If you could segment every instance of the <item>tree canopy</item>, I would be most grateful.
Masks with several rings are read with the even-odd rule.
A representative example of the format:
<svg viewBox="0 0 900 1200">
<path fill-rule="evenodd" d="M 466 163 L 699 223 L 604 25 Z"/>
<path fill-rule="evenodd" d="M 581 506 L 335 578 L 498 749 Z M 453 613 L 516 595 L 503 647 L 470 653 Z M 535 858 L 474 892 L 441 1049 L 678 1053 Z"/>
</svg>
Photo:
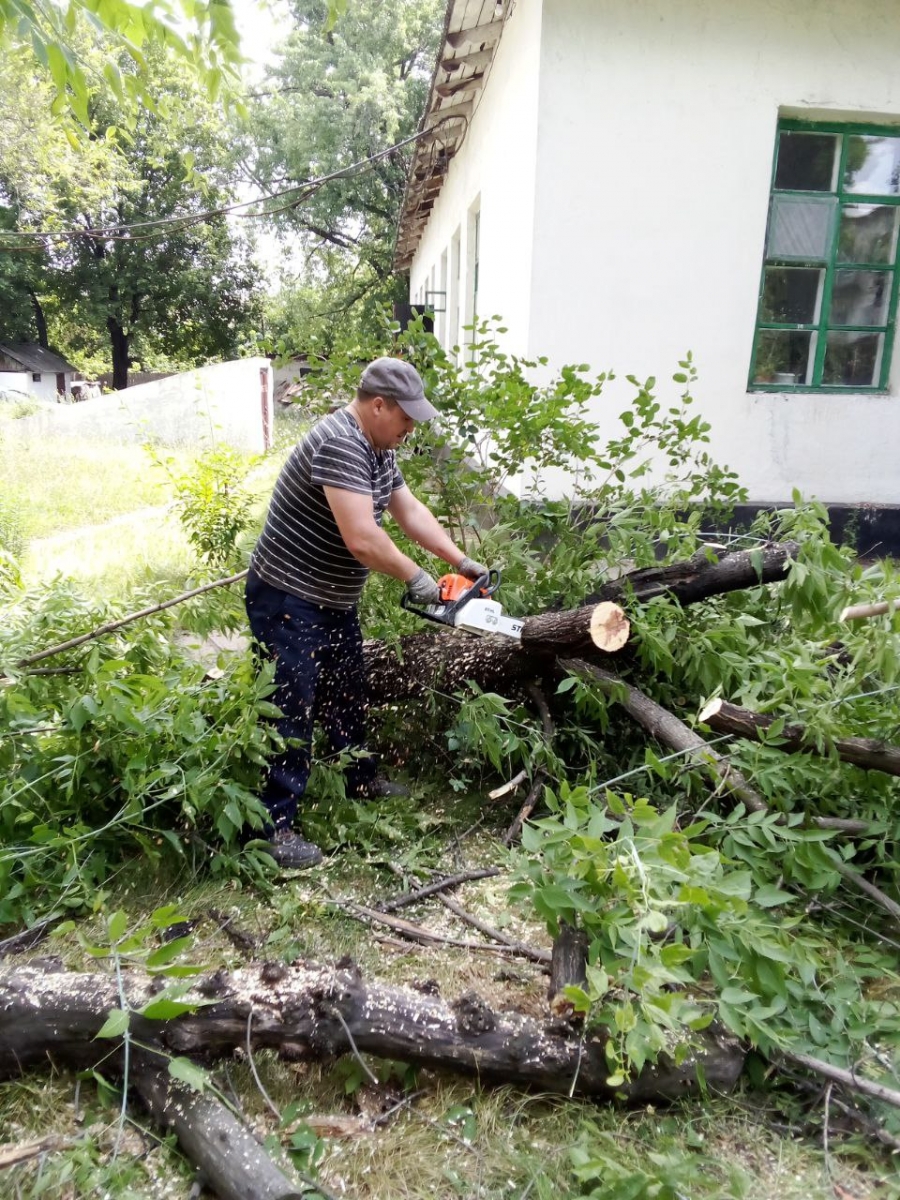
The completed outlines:
<svg viewBox="0 0 900 1200">
<path fill-rule="evenodd" d="M 220 211 L 234 200 L 235 159 L 229 126 L 191 70 L 153 47 L 146 57 L 142 75 L 157 98 L 153 108 L 139 107 L 130 131 L 116 124 L 117 98 L 103 87 L 90 97 L 88 138 L 73 147 L 44 104 L 51 88 L 20 55 L 0 66 L 0 92 L 8 118 L 0 135 L 0 192 L 5 226 L 26 236 L 5 242 L 0 257 L 0 287 L 11 299 L 3 325 L 6 335 L 47 342 L 49 325 L 60 347 L 77 361 L 111 360 L 115 387 L 125 386 L 129 362 L 162 359 L 187 365 L 236 351 L 251 327 L 255 311 L 255 277 L 248 236 Z M 82 47 L 82 61 L 95 63 L 106 51 L 98 44 Z M 124 60 L 121 68 L 127 74 L 137 69 Z"/>
<path fill-rule="evenodd" d="M 293 0 L 292 9 L 296 26 L 251 111 L 254 170 L 259 183 L 270 192 L 344 170 L 347 174 L 329 181 L 275 218 L 284 232 L 299 235 L 305 255 L 305 276 L 287 290 L 273 313 L 275 332 L 306 348 L 328 348 L 341 330 L 367 322 L 379 301 L 405 294 L 392 273 L 393 241 L 409 163 L 409 149 L 384 153 L 414 132 L 425 102 L 440 26 L 441 0 L 401 0 L 389 6 L 370 0 L 357 0 L 330 31 L 323 34 L 329 15 L 325 0 Z"/>
<path fill-rule="evenodd" d="M 26 0 L 0 0 L 0 51 L 5 56 L 15 50 L 24 50 L 54 89 L 53 110 L 58 115 L 68 112 L 85 127 L 89 124 L 89 97 L 101 81 L 131 113 L 137 103 L 154 105 L 154 93 L 145 72 L 147 51 L 160 48 L 188 63 L 213 97 L 241 59 L 231 0 L 153 0 L 145 5 L 124 0 L 69 0 L 60 4 L 33 5 Z M 77 31 L 86 26 L 112 43 L 116 51 L 99 63 L 86 61 L 78 52 Z M 123 70 L 123 55 L 136 70 Z"/>
</svg>

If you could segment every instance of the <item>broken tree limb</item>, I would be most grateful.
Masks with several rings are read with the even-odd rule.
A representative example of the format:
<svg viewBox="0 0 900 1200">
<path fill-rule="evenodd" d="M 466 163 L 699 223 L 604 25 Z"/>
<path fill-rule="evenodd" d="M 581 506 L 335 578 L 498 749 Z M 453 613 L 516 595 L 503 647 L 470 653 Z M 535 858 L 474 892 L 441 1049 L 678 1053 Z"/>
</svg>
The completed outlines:
<svg viewBox="0 0 900 1200">
<path fill-rule="evenodd" d="M 430 896 L 458 886 L 463 883 L 480 879 L 493 877 L 500 874 L 500 868 L 478 868 L 452 876 L 443 877 L 428 884 L 408 892 L 380 905 L 378 910 L 382 913 L 394 912 L 399 908 L 415 903 Z"/>
<path fill-rule="evenodd" d="M 699 735 L 673 714 L 614 673 L 582 660 L 573 659 L 560 661 L 563 668 L 597 683 L 606 694 L 612 695 L 643 728 L 664 745 L 674 750 L 686 752 L 686 760 L 692 760 L 712 774 L 727 793 L 742 801 L 753 812 L 768 812 L 768 805 L 736 768 L 720 755 Z"/>
<path fill-rule="evenodd" d="M 884 1102 L 896 1108 L 900 1108 L 900 1094 L 897 1090 L 860 1076 L 853 1071 L 837 1067 L 822 1060 L 801 1053 L 785 1052 L 782 1057 L 831 1081 L 836 1082 L 852 1090 Z"/>
<path fill-rule="evenodd" d="M 138 1093 L 157 1124 L 174 1132 L 186 1156 L 197 1167 L 204 1182 L 222 1200 L 281 1200 L 298 1195 L 298 1185 L 290 1180 L 275 1164 L 247 1127 L 210 1091 L 199 1092 L 172 1078 L 159 1058 L 143 1052 L 133 1053 L 128 1080 Z"/>
<path fill-rule="evenodd" d="M 432 931 L 423 926 L 392 915 L 377 911 L 362 905 L 347 901 L 338 902 L 332 901 L 352 916 L 364 921 L 384 925 L 412 941 L 428 945 L 445 945 L 470 950 L 493 953 L 505 953 L 517 955 L 539 963 L 550 963 L 550 952 L 518 944 L 512 945 L 501 944 L 494 945 L 457 939 Z"/>
<path fill-rule="evenodd" d="M 147 607 L 96 628 L 88 632 L 25 657 L 17 661 L 16 668 L 22 668 L 56 655 L 102 636 L 137 620 L 150 616 L 212 590 L 244 579 L 248 572 L 244 570 L 228 577 L 208 583 L 153 606 Z"/>
<path fill-rule="evenodd" d="M 606 584 L 585 605 L 571 611 L 541 613 L 524 620 L 521 642 L 499 637 L 477 638 L 457 630 L 404 636 L 396 643 L 367 641 L 364 651 L 371 704 L 382 705 L 416 698 L 429 693 L 450 694 L 464 688 L 471 680 L 484 690 L 496 690 L 508 695 L 510 688 L 524 688 L 532 682 L 555 677 L 555 656 L 597 656 L 600 650 L 591 638 L 590 626 L 595 607 L 606 602 L 646 601 L 666 594 L 684 606 L 732 591 L 784 580 L 799 549 L 798 543 L 786 542 L 716 558 L 702 552 L 685 561 L 628 573 Z M 616 639 L 614 621 L 611 646 Z"/>
<path fill-rule="evenodd" d="M 671 713 L 613 673 L 581 660 L 571 660 L 560 663 L 565 668 L 594 680 L 609 694 L 614 695 L 630 715 L 660 742 L 675 750 L 684 750 L 721 780 L 729 794 L 741 799 L 748 808 L 757 812 L 770 812 L 768 804 L 727 761 L 719 755 L 686 725 Z M 896 921 L 900 921 L 900 905 L 846 863 L 836 851 L 825 847 L 833 868 L 842 878 L 875 901 Z M 812 818 L 814 824 L 818 825 L 819 818 Z"/>
<path fill-rule="evenodd" d="M 865 619 L 894 612 L 900 605 L 900 600 L 892 600 L 845 607 L 842 611 L 839 618 L 840 622 Z"/>
<path fill-rule="evenodd" d="M 328 1058 L 350 1052 L 351 1040 L 360 1053 L 537 1087 L 568 1096 L 573 1083 L 578 1094 L 611 1100 L 620 1097 L 637 1102 L 658 1102 L 700 1092 L 699 1079 L 711 1090 L 733 1090 L 742 1069 L 744 1053 L 737 1040 L 707 1031 L 697 1040 L 702 1049 L 678 1066 L 667 1060 L 645 1068 L 631 1084 L 611 1088 L 603 1035 L 591 1036 L 517 1013 L 496 1011 L 472 993 L 451 1002 L 407 988 L 394 988 L 366 982 L 353 964 L 330 966 L 265 964 L 215 976 L 215 1003 L 167 1022 L 150 1022 L 135 1013 L 153 996 L 151 976 L 136 972 L 125 974 L 123 987 L 131 1011 L 134 1038 L 153 1038 L 168 1053 L 215 1058 L 245 1045 L 248 1013 L 253 1012 L 252 1050 L 272 1049 L 288 1059 Z M 0 972 L 0 1077 L 17 1078 L 25 1068 L 52 1063 L 91 1066 L 121 1057 L 121 1044 L 114 1039 L 94 1040 L 111 1009 L 120 1007 L 116 981 L 109 975 L 46 972 L 24 967 Z M 202 980 L 181 999 L 209 1003 L 209 989 Z"/>
<path fill-rule="evenodd" d="M 657 596 L 668 595 L 686 605 L 723 594 L 785 579 L 800 547 L 797 542 L 784 542 L 716 557 L 706 550 L 700 551 L 687 560 L 658 567 L 652 567 L 630 572 L 605 584 L 587 600 L 592 603 L 607 600 L 621 601 L 631 596 L 643 603 Z"/>
<path fill-rule="evenodd" d="M 717 731 L 756 741 L 766 740 L 766 733 L 776 721 L 776 717 L 743 708 L 719 698 L 710 702 L 698 715 L 698 721 Z M 900 748 L 872 738 L 850 737 L 834 739 L 830 744 L 841 760 L 868 770 L 876 770 L 893 775 L 900 775 Z M 808 739 L 805 727 L 800 723 L 784 724 L 778 735 L 769 742 L 773 747 L 788 753 L 828 754 L 828 747 L 821 751 Z"/>
</svg>

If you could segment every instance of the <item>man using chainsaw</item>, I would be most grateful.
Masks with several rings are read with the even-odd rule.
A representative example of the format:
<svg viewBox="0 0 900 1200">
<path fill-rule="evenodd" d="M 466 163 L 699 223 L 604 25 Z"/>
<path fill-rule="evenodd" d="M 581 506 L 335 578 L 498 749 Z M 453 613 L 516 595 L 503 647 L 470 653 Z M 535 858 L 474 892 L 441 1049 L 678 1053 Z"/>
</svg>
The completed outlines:
<svg viewBox="0 0 900 1200">
<path fill-rule="evenodd" d="M 284 714 L 275 727 L 290 744 L 270 762 L 261 798 L 269 813 L 268 852 L 281 868 L 304 868 L 320 863 L 323 853 L 294 827 L 298 804 L 308 781 L 314 720 L 322 723 L 331 752 L 365 748 L 366 685 L 357 604 L 370 569 L 405 582 L 408 600 L 420 606 L 439 602 L 437 581 L 402 551 L 380 525 L 386 510 L 410 539 L 474 581 L 488 573 L 453 542 L 434 515 L 408 490 L 396 462 L 396 452 L 418 423 L 438 415 L 425 396 L 422 378 L 409 362 L 379 357 L 364 370 L 358 392 L 349 405 L 319 420 L 293 449 L 276 483 L 264 528 L 251 557 L 246 589 L 246 604 L 252 635 L 276 664 L 274 701 Z M 346 777 L 348 793 L 365 799 L 404 794 L 404 789 L 378 776 L 374 757 L 357 755 Z"/>
</svg>

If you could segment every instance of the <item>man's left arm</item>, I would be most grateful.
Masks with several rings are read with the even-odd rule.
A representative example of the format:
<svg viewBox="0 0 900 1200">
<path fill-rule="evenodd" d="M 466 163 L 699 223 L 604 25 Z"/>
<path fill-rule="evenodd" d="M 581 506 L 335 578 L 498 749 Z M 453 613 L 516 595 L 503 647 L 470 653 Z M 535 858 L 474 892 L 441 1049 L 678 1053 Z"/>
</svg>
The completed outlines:
<svg viewBox="0 0 900 1200">
<path fill-rule="evenodd" d="M 403 531 L 410 539 L 456 569 L 466 557 L 466 552 L 455 545 L 438 520 L 425 505 L 413 495 L 406 485 L 393 491 L 387 510 Z"/>
</svg>

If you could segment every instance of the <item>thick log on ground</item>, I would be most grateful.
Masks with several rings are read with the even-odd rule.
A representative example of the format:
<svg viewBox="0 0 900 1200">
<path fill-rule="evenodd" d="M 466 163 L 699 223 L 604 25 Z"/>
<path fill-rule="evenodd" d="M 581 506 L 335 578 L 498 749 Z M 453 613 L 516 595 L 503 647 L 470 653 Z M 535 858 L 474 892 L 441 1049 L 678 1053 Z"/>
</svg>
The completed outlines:
<svg viewBox="0 0 900 1200">
<path fill-rule="evenodd" d="M 498 637 L 480 638 L 453 630 L 404 636 L 398 643 L 366 642 L 365 655 L 371 703 L 375 706 L 417 698 L 432 690 L 449 693 L 462 688 L 470 680 L 485 690 L 508 691 L 537 680 L 551 680 L 557 673 L 555 658 L 560 655 L 599 658 L 601 652 L 591 635 L 591 623 L 598 605 L 635 598 L 639 603 L 666 594 L 685 606 L 724 593 L 785 579 L 798 544 L 789 542 L 710 559 L 702 552 L 683 562 L 631 572 L 603 586 L 584 606 L 564 612 L 551 611 L 531 616 L 524 621 L 521 643 Z M 606 623 L 610 637 L 605 649 L 614 652 L 617 634 L 628 631 L 611 612 Z"/>
<path fill-rule="evenodd" d="M 587 1038 L 564 1022 L 542 1022 L 515 1012 L 496 1012 L 472 992 L 449 1003 L 436 996 L 364 982 L 354 964 L 330 966 L 266 964 L 200 981 L 189 996 L 210 1006 L 164 1023 L 133 1016 L 133 1035 L 140 1041 L 151 1039 L 173 1054 L 213 1057 L 229 1054 L 237 1047 L 272 1048 L 288 1059 L 322 1058 L 357 1052 L 570 1094 L 656 1103 L 699 1091 L 698 1074 L 712 1090 L 733 1089 L 743 1067 L 743 1050 L 733 1039 L 706 1031 L 698 1053 L 679 1066 L 666 1062 L 647 1068 L 628 1087 L 613 1089 L 606 1082 L 609 1071 L 602 1037 Z M 111 1009 L 120 1007 L 115 979 L 101 974 L 79 974 L 22 967 L 0 971 L 0 1078 L 16 1077 L 26 1068 L 50 1062 L 83 1067 L 114 1060 L 118 1045 L 109 1039 L 93 1041 Z M 150 977 L 130 972 L 123 983 L 130 1008 L 136 1010 L 154 995 Z"/>
<path fill-rule="evenodd" d="M 718 732 L 729 733 L 749 740 L 762 741 L 777 718 L 769 714 L 762 714 L 743 708 L 721 699 L 715 699 L 699 713 L 698 720 Z M 849 737 L 834 739 L 830 746 L 841 760 L 868 770 L 876 770 L 893 775 L 900 775 L 900 747 L 873 738 Z M 829 754 L 829 746 L 819 750 L 808 738 L 805 727 L 798 723 L 786 724 L 770 744 L 787 753 Z"/>
</svg>

